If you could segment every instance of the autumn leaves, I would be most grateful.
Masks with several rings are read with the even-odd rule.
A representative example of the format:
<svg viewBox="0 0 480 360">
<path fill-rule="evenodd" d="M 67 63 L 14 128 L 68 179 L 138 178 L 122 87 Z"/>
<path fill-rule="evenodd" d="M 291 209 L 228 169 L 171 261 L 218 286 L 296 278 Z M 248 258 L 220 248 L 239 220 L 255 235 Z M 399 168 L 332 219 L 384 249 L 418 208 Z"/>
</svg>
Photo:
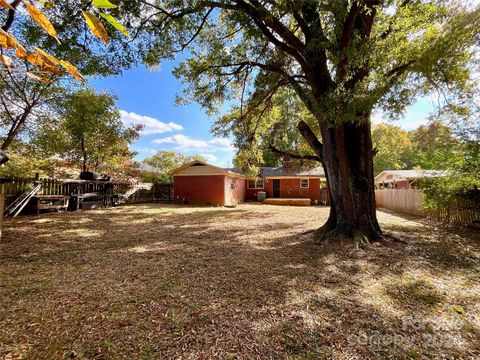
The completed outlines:
<svg viewBox="0 0 480 360">
<path fill-rule="evenodd" d="M 3 49 L 8 50 L 14 50 L 15 57 L 26 61 L 36 67 L 36 71 L 28 71 L 26 75 L 40 82 L 49 83 L 52 81 L 52 75 L 63 75 L 65 70 L 78 80 L 83 82 L 85 79 L 73 64 L 65 60 L 58 59 L 38 47 L 34 48 L 34 52 L 29 52 L 10 34 L 2 29 L 0 29 L 0 46 L 2 50 L 0 54 L 0 62 L 9 70 L 14 68 L 14 59 L 10 56 L 3 54 Z M 107 32 L 99 17 L 104 19 L 123 34 L 129 36 L 128 31 L 112 15 L 99 11 L 105 9 L 112 9 L 118 6 L 107 0 L 93 0 L 93 9 L 89 11 L 82 9 L 82 13 L 89 28 L 93 35 L 102 40 L 106 46 L 109 40 Z M 21 2 L 32 20 L 59 43 L 58 35 L 53 25 L 46 15 L 37 7 L 27 0 Z M 18 11 L 17 6 L 19 2 L 10 4 L 5 0 L 0 0 L 0 10 L 5 9 L 11 11 Z M 44 0 L 39 2 L 43 8 L 48 9 L 54 7 L 54 3 Z"/>
<path fill-rule="evenodd" d="M 105 45 L 108 44 L 108 36 L 106 31 L 103 25 L 99 19 L 95 15 L 90 12 L 86 11 L 82 11 L 83 15 L 85 18 L 87 24 L 94 35 L 100 39 L 104 41 Z M 129 33 L 122 24 L 117 21 L 112 15 L 104 13 L 99 11 L 98 14 L 123 34 L 128 37 Z M 99 9 L 110 9 L 118 7 L 107 0 L 94 0 L 93 3 L 94 8 Z"/>
</svg>

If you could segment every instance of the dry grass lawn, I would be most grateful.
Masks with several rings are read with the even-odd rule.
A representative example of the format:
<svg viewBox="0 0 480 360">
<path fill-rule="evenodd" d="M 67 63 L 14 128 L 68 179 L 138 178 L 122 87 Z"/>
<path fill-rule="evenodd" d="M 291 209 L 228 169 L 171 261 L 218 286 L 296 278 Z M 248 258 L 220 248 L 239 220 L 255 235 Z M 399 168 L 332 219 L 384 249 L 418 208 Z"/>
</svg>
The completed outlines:
<svg viewBox="0 0 480 360">
<path fill-rule="evenodd" d="M 308 231 L 319 226 L 327 217 L 328 209 L 320 207 L 286 207 L 249 204 L 234 209 L 181 207 L 158 205 L 130 206 L 104 210 L 7 219 L 0 247 L 1 265 L 0 291 L 0 357 L 7 359 L 173 359 L 434 359 L 439 358 L 480 359 L 480 237 L 478 233 L 442 230 L 415 219 L 379 211 L 380 225 L 408 242 L 379 244 L 368 250 L 357 250 L 351 245 L 317 245 Z"/>
</svg>

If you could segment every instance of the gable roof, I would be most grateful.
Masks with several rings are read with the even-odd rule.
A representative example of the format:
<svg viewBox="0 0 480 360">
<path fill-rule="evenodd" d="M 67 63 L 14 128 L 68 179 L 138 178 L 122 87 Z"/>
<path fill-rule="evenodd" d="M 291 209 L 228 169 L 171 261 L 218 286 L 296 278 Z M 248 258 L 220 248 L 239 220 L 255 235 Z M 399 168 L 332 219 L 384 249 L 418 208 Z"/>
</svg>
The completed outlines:
<svg viewBox="0 0 480 360">
<path fill-rule="evenodd" d="M 236 169 L 234 169 L 238 171 L 233 171 L 233 169 L 224 168 L 209 164 L 200 160 L 195 160 L 182 166 L 170 172 L 170 175 L 173 175 L 178 172 L 192 166 L 206 166 L 214 169 L 225 175 L 232 175 L 244 177 L 243 173 Z"/>
<path fill-rule="evenodd" d="M 308 169 L 294 170 L 287 169 L 283 167 L 260 167 L 260 176 L 265 177 L 325 177 L 325 173 L 322 165 L 317 167 Z M 174 170 L 170 173 L 172 175 L 191 166 L 207 166 L 216 170 L 223 174 L 228 175 L 233 175 L 238 176 L 245 177 L 245 174 L 243 170 L 236 168 L 224 168 L 209 164 L 200 160 L 195 160 L 178 168 Z"/>
<path fill-rule="evenodd" d="M 423 170 L 421 169 L 415 170 L 385 170 L 378 174 L 375 178 L 375 181 L 387 175 L 391 175 L 394 177 L 398 177 L 403 178 L 409 180 L 413 180 L 421 178 L 430 178 L 446 176 L 450 174 L 450 171 L 446 170 Z"/>
</svg>

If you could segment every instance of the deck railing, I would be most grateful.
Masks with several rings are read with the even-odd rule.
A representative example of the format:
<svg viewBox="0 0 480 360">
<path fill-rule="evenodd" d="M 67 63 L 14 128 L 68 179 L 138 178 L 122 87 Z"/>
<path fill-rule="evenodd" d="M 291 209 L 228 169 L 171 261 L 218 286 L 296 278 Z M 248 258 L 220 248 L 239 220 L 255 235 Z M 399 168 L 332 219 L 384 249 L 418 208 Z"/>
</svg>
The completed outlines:
<svg viewBox="0 0 480 360">
<path fill-rule="evenodd" d="M 25 178 L 2 178 L 0 181 L 0 194 L 5 198 L 5 208 L 20 195 L 27 190 L 33 188 L 34 184 L 40 184 L 42 185 L 38 195 L 82 195 L 88 193 L 99 193 L 111 195 L 126 195 L 127 203 L 132 203 L 153 201 L 154 195 L 152 184 L 142 183 L 135 184 L 128 182 L 117 181 L 109 182 L 102 181 L 45 179 Z"/>
</svg>

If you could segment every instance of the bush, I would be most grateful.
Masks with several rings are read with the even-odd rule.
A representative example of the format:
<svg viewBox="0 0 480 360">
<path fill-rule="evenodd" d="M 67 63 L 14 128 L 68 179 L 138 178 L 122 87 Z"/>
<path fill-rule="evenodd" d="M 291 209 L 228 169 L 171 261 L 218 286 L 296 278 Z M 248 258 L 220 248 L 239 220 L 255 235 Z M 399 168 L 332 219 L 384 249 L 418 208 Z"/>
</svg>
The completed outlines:
<svg viewBox="0 0 480 360">
<path fill-rule="evenodd" d="M 446 177 L 430 179 L 422 181 L 422 186 L 425 190 L 425 194 L 424 207 L 428 209 L 439 209 L 437 208 L 448 206 L 454 197 L 460 197 L 480 202 L 480 179 L 477 175 L 456 173 Z"/>
</svg>

